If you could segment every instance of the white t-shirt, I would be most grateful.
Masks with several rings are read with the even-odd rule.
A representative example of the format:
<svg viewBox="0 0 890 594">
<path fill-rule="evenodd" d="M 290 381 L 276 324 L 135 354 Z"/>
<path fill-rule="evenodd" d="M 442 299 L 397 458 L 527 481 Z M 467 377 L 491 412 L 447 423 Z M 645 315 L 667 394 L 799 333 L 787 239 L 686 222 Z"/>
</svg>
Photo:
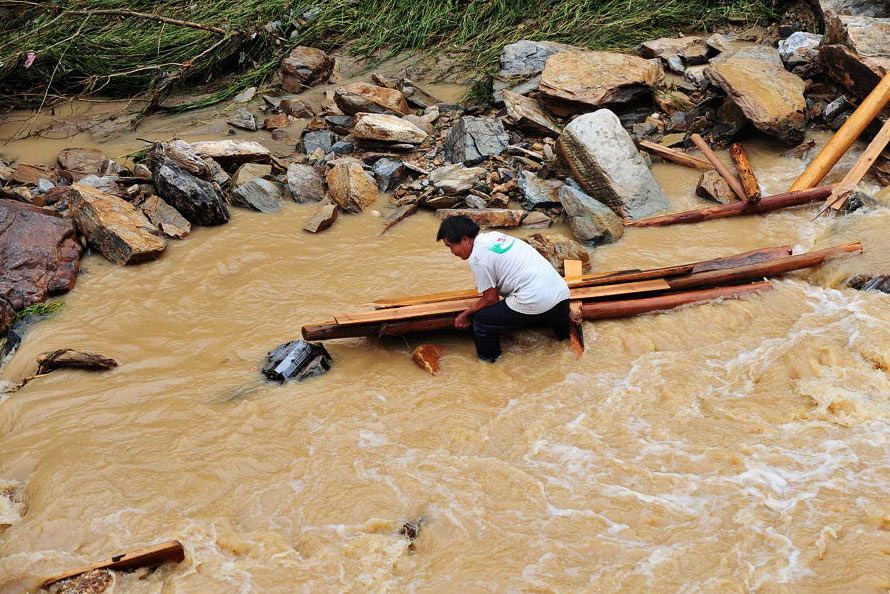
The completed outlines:
<svg viewBox="0 0 890 594">
<path fill-rule="evenodd" d="M 516 312 L 533 315 L 548 311 L 559 302 L 569 298 L 569 290 L 565 281 L 546 259 L 527 243 L 514 237 L 497 232 L 479 233 L 474 240 L 474 246 L 468 261 L 476 279 L 477 291 L 482 292 L 493 287 L 497 289 L 499 294 L 506 297 L 506 305 Z"/>
</svg>

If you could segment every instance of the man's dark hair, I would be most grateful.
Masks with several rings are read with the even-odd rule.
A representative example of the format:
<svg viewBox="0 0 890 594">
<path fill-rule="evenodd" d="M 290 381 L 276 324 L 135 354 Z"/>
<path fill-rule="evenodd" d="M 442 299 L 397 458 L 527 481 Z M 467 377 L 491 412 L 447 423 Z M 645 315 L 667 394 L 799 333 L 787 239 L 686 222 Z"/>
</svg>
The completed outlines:
<svg viewBox="0 0 890 594">
<path fill-rule="evenodd" d="M 472 239 L 476 237 L 480 229 L 478 225 L 471 219 L 464 215 L 456 215 L 445 218 L 440 225 L 435 241 L 446 240 L 450 243 L 459 243 L 465 236 Z"/>
</svg>

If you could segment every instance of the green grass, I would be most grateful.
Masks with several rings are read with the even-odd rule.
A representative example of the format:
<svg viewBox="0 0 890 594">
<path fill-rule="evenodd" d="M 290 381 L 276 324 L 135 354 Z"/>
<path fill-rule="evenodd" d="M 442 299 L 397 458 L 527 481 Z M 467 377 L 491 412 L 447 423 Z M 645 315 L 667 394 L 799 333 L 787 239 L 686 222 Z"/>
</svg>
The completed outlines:
<svg viewBox="0 0 890 594">
<path fill-rule="evenodd" d="M 203 23 L 239 33 L 226 35 L 129 17 L 59 14 L 57 10 L 33 8 L 0 16 L 0 106 L 40 105 L 47 96 L 87 92 L 126 97 L 153 91 L 157 102 L 175 85 L 206 82 L 220 75 L 231 75 L 217 92 L 187 108 L 202 106 L 228 98 L 245 87 L 263 85 L 277 69 L 281 58 L 293 45 L 311 45 L 325 49 L 342 48 L 355 54 L 383 59 L 405 51 L 447 52 L 457 59 L 460 69 L 477 79 L 495 70 L 502 45 L 524 38 L 559 41 L 599 49 L 628 50 L 641 41 L 680 32 L 706 31 L 729 20 L 759 22 L 775 18 L 780 8 L 770 1 L 720 0 L 332 0 L 314 2 L 302 0 L 178 1 L 168 0 L 63 0 L 54 6 L 85 10 L 124 9 Z M 306 24 L 300 16 L 317 4 L 320 13 Z M 29 50 L 37 53 L 36 62 L 27 70 L 23 66 Z M 264 26 L 277 20 L 281 26 L 271 32 Z"/>
<path fill-rule="evenodd" d="M 48 303 L 40 303 L 32 305 L 18 312 L 13 319 L 12 325 L 13 325 L 20 320 L 28 316 L 34 316 L 43 317 L 52 315 L 58 313 L 62 308 L 65 303 L 61 300 Z"/>
</svg>

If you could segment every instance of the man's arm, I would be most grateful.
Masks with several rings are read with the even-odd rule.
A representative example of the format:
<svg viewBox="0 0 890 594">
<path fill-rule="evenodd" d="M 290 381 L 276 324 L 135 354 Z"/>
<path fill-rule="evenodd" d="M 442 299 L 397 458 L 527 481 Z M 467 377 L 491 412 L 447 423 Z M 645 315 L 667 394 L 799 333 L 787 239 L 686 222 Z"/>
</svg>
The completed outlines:
<svg viewBox="0 0 890 594">
<path fill-rule="evenodd" d="M 470 324 L 470 317 L 476 312 L 486 307 L 496 304 L 499 300 L 497 288 L 493 287 L 484 291 L 480 299 L 469 308 L 459 314 L 456 318 L 454 323 L 456 328 L 461 329 L 469 328 Z"/>
</svg>

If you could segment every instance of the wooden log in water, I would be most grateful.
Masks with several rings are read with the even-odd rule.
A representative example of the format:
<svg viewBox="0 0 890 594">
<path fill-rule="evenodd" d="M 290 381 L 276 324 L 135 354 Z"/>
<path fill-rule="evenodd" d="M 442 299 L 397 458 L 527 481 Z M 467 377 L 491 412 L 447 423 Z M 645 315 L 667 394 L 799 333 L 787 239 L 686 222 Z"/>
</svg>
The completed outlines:
<svg viewBox="0 0 890 594">
<path fill-rule="evenodd" d="M 874 118 L 890 100 L 890 72 L 888 72 L 873 90 L 861 103 L 791 186 L 788 191 L 804 190 L 816 186 L 846 152 Z"/>
<path fill-rule="evenodd" d="M 729 151 L 729 155 L 735 166 L 739 180 L 749 202 L 758 202 L 761 197 L 761 191 L 746 152 L 741 144 L 737 142 L 731 145 Z"/>
<path fill-rule="evenodd" d="M 747 285 L 721 287 L 691 291 L 678 292 L 660 296 L 629 300 L 617 301 L 605 301 L 583 304 L 582 311 L 584 319 L 590 320 L 613 319 L 629 317 L 658 311 L 667 310 L 684 305 L 721 298 L 733 298 L 771 289 L 771 282 L 761 282 Z"/>
<path fill-rule="evenodd" d="M 688 154 L 681 150 L 671 148 L 648 141 L 642 140 L 638 143 L 640 148 L 650 153 L 661 157 L 664 159 L 689 167 L 705 170 L 715 169 L 713 165 L 707 161 Z"/>
<path fill-rule="evenodd" d="M 693 142 L 712 165 L 741 201 L 748 202 L 748 197 L 744 188 L 739 181 L 713 151 L 699 134 L 695 133 L 689 136 Z"/>
<path fill-rule="evenodd" d="M 832 186 L 822 186 L 822 187 L 764 197 L 758 203 L 739 202 L 700 209 L 630 221 L 625 221 L 625 226 L 640 227 L 663 226 L 694 223 L 710 220 L 736 216 L 761 213 L 773 210 L 806 204 L 825 199 L 831 194 Z"/>
<path fill-rule="evenodd" d="M 833 257 L 848 254 L 857 254 L 862 252 L 863 248 L 861 243 L 857 241 L 835 246 L 821 250 L 728 269 L 705 271 L 668 279 L 667 281 L 673 291 L 680 291 L 763 280 L 763 278 L 783 275 L 789 272 L 819 265 Z"/>
<path fill-rule="evenodd" d="M 124 553 L 102 561 L 79 567 L 69 571 L 50 577 L 43 582 L 42 587 L 45 588 L 57 582 L 97 569 L 131 569 L 141 567 L 151 567 L 171 562 L 178 563 L 185 559 L 183 546 L 177 541 L 169 541 L 140 550 Z"/>
<path fill-rule="evenodd" d="M 840 183 L 833 191 L 826 202 L 829 207 L 836 211 L 841 209 L 845 203 L 849 195 L 861 180 L 890 141 L 890 118 L 883 125 L 879 132 L 863 152 L 855 164 L 848 172 Z"/>
</svg>

